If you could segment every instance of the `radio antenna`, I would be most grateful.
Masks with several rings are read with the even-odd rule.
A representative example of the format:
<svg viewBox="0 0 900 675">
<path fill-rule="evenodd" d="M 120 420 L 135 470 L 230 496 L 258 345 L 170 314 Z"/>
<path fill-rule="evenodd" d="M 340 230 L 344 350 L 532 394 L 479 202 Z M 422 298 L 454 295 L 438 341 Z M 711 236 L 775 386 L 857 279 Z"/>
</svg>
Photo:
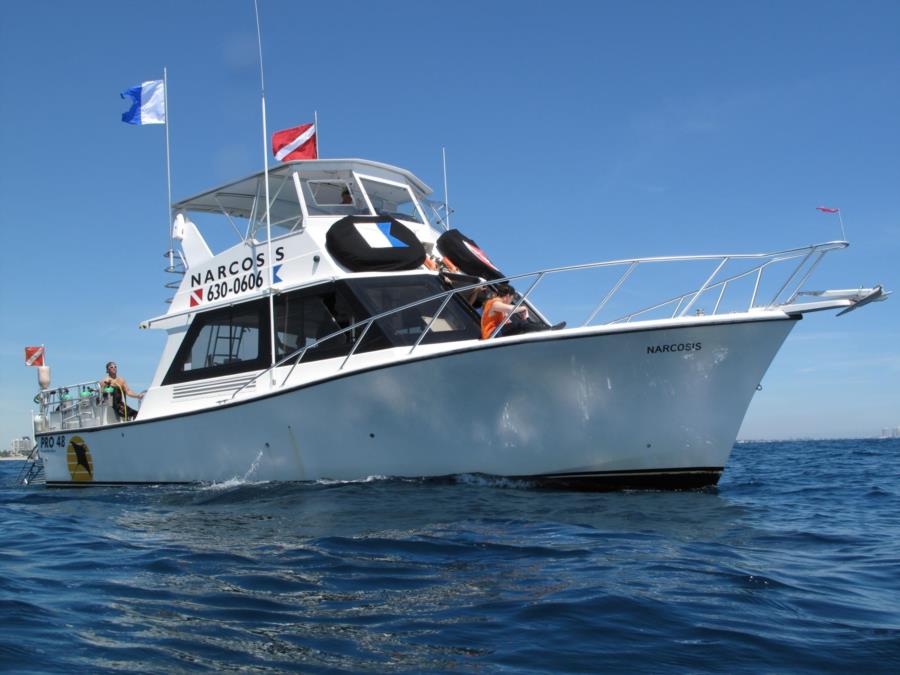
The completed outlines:
<svg viewBox="0 0 900 675">
<path fill-rule="evenodd" d="M 446 158 L 446 148 L 442 146 L 443 179 L 444 187 L 444 208 L 446 229 L 450 230 L 450 213 L 448 193 L 447 163 Z"/>
<path fill-rule="evenodd" d="M 267 290 L 269 305 L 270 364 L 274 366 L 276 359 L 274 321 L 274 299 L 272 288 L 274 283 L 271 233 L 268 155 L 265 86 L 261 39 L 261 33 L 258 6 L 258 0 L 254 0 L 254 6 L 257 32 L 261 87 L 262 136 L 263 144 L 264 174 L 266 207 L 265 209 L 267 240 L 267 253 L 266 257 L 268 286 Z M 274 383 L 274 369 L 270 377 Z"/>
</svg>

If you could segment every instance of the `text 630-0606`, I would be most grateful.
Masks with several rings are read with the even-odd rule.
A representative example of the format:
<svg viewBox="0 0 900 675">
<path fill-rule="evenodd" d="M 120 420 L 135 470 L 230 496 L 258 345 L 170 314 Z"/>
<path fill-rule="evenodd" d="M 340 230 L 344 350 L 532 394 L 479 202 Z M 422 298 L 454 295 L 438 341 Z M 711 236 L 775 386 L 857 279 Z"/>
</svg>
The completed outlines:
<svg viewBox="0 0 900 675">
<path fill-rule="evenodd" d="M 207 301 L 214 301 L 251 290 L 262 287 L 264 282 L 263 276 L 261 272 L 257 272 L 236 277 L 229 281 L 223 281 L 210 285 L 207 290 Z"/>
</svg>

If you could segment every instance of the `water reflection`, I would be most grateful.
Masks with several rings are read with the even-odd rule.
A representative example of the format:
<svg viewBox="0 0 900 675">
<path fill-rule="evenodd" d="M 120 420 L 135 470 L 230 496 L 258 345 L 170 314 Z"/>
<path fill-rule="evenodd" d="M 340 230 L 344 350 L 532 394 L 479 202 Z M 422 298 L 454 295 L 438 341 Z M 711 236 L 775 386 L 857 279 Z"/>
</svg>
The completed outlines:
<svg viewBox="0 0 900 675">
<path fill-rule="evenodd" d="M 801 644 L 843 644 L 847 653 L 874 655 L 899 636 L 900 611 L 885 599 L 900 556 L 897 485 L 876 470 L 887 458 L 835 447 L 739 446 L 718 491 L 584 494 L 525 489 L 513 482 L 467 477 L 461 483 L 378 480 L 328 485 L 277 483 L 211 486 L 4 492 L 0 510 L 9 526 L 0 533 L 0 557 L 6 573 L 0 583 L 0 608 L 11 618 L 25 615 L 9 598 L 23 594 L 41 622 L 0 623 L 51 660 L 33 665 L 149 670 L 203 668 L 429 670 L 495 668 L 521 669 L 596 668 L 598 652 L 610 669 L 630 668 L 649 646 L 664 662 L 692 669 L 714 668 L 735 651 L 803 661 L 807 668 L 848 666 L 837 655 L 831 663 Z M 785 481 L 785 466 L 803 473 Z"/>
</svg>

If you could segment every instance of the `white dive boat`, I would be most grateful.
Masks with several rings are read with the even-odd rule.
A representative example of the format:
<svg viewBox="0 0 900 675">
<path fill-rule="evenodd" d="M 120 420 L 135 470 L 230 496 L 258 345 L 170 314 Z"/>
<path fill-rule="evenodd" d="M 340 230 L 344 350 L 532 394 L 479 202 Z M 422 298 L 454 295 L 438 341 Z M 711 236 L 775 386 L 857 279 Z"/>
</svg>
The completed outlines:
<svg viewBox="0 0 900 675">
<path fill-rule="evenodd" d="M 525 479 L 536 484 L 580 489 L 693 488 L 717 484 L 753 394 L 788 333 L 805 312 L 851 308 L 886 297 L 880 288 L 803 292 L 810 274 L 828 252 L 848 246 L 843 240 L 768 254 L 688 256 L 619 260 L 540 271 L 508 279 L 524 293 L 514 300 L 531 308 L 532 332 L 482 339 L 475 290 L 495 284 L 501 276 L 470 240 L 444 228 L 427 186 L 406 170 L 362 159 L 290 161 L 269 172 L 271 237 L 266 235 L 266 183 L 262 172 L 173 204 L 183 277 L 167 313 L 141 324 L 169 334 L 163 353 L 136 420 L 119 419 L 111 396 L 96 381 L 40 391 L 34 435 L 49 487 L 231 480 L 354 480 L 370 476 L 435 477 L 474 473 Z M 612 283 L 588 289 L 590 309 L 579 325 L 551 327 L 530 300 L 540 282 L 586 271 L 608 272 Z M 684 292 L 671 292 L 676 281 L 661 285 L 666 296 L 601 322 L 599 316 L 622 299 L 621 287 L 635 270 L 670 268 L 693 263 L 706 267 Z M 218 212 L 238 233 L 240 242 L 214 256 L 191 217 Z M 740 309 L 724 311 L 735 291 L 743 292 Z"/>
</svg>

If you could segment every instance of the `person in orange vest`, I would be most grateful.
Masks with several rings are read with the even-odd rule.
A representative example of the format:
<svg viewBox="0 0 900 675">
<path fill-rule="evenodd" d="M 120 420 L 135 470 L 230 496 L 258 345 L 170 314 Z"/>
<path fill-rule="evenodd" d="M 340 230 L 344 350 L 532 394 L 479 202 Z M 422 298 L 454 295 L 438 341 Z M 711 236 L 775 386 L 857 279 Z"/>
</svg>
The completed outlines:
<svg viewBox="0 0 900 675">
<path fill-rule="evenodd" d="M 521 315 L 521 319 L 527 321 L 529 315 L 527 307 L 523 304 L 516 308 L 513 299 L 515 295 L 514 289 L 506 284 L 499 284 L 495 290 L 495 295 L 484 303 L 481 322 L 481 339 L 488 339 L 502 322 L 504 326 L 498 334 L 498 336 L 512 335 L 536 330 L 528 324 L 521 322 L 516 325 L 510 324 L 510 316 L 515 308 L 515 313 Z"/>
</svg>

